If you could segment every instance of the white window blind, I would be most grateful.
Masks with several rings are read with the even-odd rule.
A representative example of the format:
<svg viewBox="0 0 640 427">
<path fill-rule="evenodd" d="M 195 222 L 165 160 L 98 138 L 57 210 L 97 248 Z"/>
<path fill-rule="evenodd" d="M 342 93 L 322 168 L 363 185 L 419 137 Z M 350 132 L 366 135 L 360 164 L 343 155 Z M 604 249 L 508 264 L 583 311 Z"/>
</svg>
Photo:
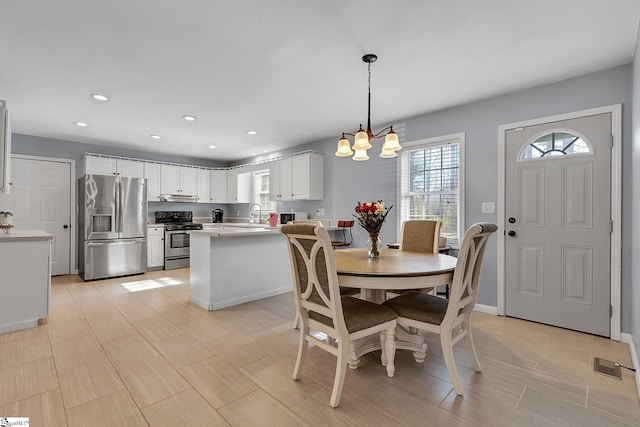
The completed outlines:
<svg viewBox="0 0 640 427">
<path fill-rule="evenodd" d="M 260 204 L 262 210 L 263 216 L 271 211 L 276 212 L 276 202 L 269 199 L 269 170 L 264 170 L 254 172 L 254 182 L 253 203 L 257 203 Z"/>
<path fill-rule="evenodd" d="M 400 211 L 401 221 L 421 219 L 430 220 L 436 220 L 441 222 L 441 236 L 447 238 L 448 243 L 458 244 L 460 240 L 461 196 L 460 180 L 461 154 L 461 138 L 456 138 L 431 142 L 417 143 L 413 145 L 407 144 L 400 154 Z"/>
</svg>

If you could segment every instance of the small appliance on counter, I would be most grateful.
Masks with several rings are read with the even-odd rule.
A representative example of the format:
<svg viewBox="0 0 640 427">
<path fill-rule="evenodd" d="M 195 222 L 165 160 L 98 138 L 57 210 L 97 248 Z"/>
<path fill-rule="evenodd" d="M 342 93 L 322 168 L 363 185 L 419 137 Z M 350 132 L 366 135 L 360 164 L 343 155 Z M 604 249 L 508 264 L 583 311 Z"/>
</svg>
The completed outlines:
<svg viewBox="0 0 640 427">
<path fill-rule="evenodd" d="M 306 212 L 288 212 L 284 213 L 280 213 L 280 222 L 282 225 L 286 224 L 290 221 L 294 221 L 307 220 L 308 218 L 308 213 Z"/>
<path fill-rule="evenodd" d="M 193 223 L 193 213 L 190 211 L 156 211 L 155 216 L 156 224 L 164 224 L 165 234 L 165 270 L 188 267 L 190 266 L 190 239 L 189 230 L 200 230 L 204 227 L 199 223 Z"/>
<path fill-rule="evenodd" d="M 212 222 L 215 223 L 222 223 L 224 214 L 222 209 L 214 209 L 212 212 Z"/>
</svg>

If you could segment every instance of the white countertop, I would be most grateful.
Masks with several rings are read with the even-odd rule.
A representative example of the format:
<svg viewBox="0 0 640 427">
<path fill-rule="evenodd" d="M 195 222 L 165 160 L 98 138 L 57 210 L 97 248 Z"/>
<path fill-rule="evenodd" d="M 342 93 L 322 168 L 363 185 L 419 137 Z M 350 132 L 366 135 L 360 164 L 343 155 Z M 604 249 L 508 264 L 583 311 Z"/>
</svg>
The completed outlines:
<svg viewBox="0 0 640 427">
<path fill-rule="evenodd" d="M 203 235 L 213 237 L 233 237 L 265 235 L 273 235 L 280 234 L 279 230 L 276 226 L 275 228 L 254 226 L 252 223 L 252 227 L 222 226 L 200 230 L 189 230 L 189 234 L 200 236 Z"/>
<path fill-rule="evenodd" d="M 27 241 L 50 240 L 54 239 L 52 235 L 42 230 L 19 230 L 11 229 L 10 234 L 6 234 L 0 230 L 0 243 L 10 242 Z"/>
</svg>

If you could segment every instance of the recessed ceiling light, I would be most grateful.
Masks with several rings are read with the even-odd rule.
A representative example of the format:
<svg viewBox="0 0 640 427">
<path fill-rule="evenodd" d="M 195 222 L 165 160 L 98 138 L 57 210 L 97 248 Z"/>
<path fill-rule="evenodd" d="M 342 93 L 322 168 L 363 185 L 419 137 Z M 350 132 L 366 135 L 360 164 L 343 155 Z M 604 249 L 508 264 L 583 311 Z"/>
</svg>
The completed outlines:
<svg viewBox="0 0 640 427">
<path fill-rule="evenodd" d="M 256 135 L 257 133 L 257 131 L 250 130 L 246 132 L 250 135 Z"/>
<path fill-rule="evenodd" d="M 208 148 L 214 149 L 217 147 L 214 145 L 208 145 Z"/>
<path fill-rule="evenodd" d="M 194 116 L 188 115 L 184 115 L 182 116 L 184 120 L 189 121 L 195 121 L 196 119 L 196 117 Z"/>
<path fill-rule="evenodd" d="M 157 135 L 150 135 L 151 138 L 156 139 L 161 139 L 161 136 Z"/>
<path fill-rule="evenodd" d="M 109 99 L 110 98 L 106 96 L 101 94 L 92 94 L 90 95 L 93 99 L 101 101 L 108 101 Z"/>
<path fill-rule="evenodd" d="M 87 123 L 81 122 L 74 122 L 74 124 L 80 127 L 87 127 L 88 125 Z"/>
</svg>

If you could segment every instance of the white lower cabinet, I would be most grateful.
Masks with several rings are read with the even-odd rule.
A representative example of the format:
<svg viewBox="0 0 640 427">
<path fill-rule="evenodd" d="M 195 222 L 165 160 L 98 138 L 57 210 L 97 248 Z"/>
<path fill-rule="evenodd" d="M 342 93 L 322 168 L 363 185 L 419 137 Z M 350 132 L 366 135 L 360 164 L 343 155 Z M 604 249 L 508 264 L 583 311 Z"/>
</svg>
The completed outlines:
<svg viewBox="0 0 640 427">
<path fill-rule="evenodd" d="M 164 227 L 162 226 L 155 225 L 147 227 L 147 269 L 156 269 L 164 267 Z"/>
<path fill-rule="evenodd" d="M 46 318 L 49 314 L 50 303 L 51 253 L 52 236 L 41 231 L 15 230 L 9 235 L 0 235 L 0 334 L 29 328 L 36 327 L 39 319 Z"/>
</svg>

